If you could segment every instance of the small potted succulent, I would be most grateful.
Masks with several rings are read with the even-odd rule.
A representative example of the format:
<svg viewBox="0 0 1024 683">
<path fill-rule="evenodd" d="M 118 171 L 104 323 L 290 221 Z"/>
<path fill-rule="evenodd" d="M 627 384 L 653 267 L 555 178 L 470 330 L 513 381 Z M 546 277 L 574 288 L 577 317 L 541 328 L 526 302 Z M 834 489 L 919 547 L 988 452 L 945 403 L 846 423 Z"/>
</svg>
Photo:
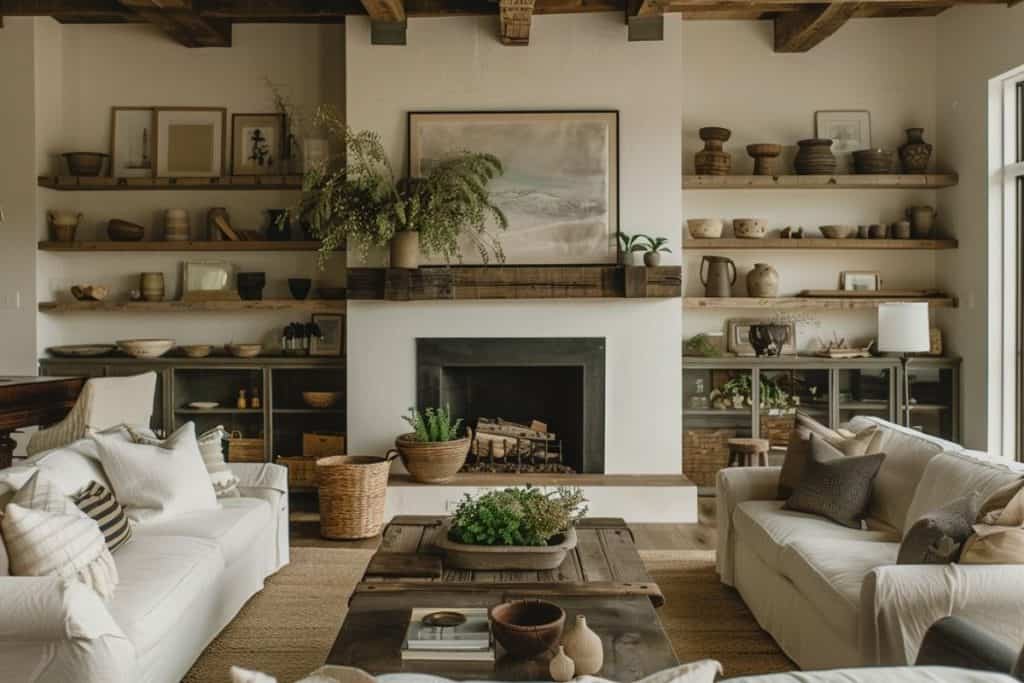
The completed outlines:
<svg viewBox="0 0 1024 683">
<path fill-rule="evenodd" d="M 488 492 L 476 497 L 467 494 L 452 517 L 445 521 L 437 542 L 446 555 L 446 566 L 476 570 L 547 570 L 560 567 L 567 553 L 576 546 L 577 538 L 574 527 L 587 513 L 586 500 L 579 488 L 560 487 L 547 493 L 530 486 Z"/>
<path fill-rule="evenodd" d="M 622 264 L 629 266 L 637 266 L 641 265 L 642 254 L 644 250 L 644 246 L 642 242 L 643 235 L 630 235 L 623 232 L 618 232 L 618 239 Z"/>
<path fill-rule="evenodd" d="M 644 264 L 648 267 L 655 267 L 660 265 L 661 257 L 661 252 L 671 253 L 671 249 L 667 245 L 668 239 L 664 237 L 652 237 L 645 235 L 636 235 L 641 240 L 640 245 L 643 256 Z"/>
<path fill-rule="evenodd" d="M 413 479 L 422 483 L 443 483 L 452 479 L 465 463 L 472 439 L 472 433 L 469 427 L 462 428 L 462 419 L 452 419 L 449 407 L 439 408 L 428 407 L 421 411 L 411 407 L 408 415 L 402 417 L 414 430 L 397 437 L 395 444 L 396 450 Z"/>
</svg>

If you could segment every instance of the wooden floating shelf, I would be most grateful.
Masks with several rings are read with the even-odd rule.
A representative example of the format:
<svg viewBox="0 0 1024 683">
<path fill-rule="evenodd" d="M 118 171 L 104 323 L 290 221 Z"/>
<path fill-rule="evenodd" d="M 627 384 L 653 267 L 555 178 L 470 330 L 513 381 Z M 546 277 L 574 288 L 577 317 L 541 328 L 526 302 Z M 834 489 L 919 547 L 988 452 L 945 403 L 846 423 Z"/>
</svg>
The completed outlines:
<svg viewBox="0 0 1024 683">
<path fill-rule="evenodd" d="M 285 175 L 283 176 L 225 176 L 205 178 L 169 178 L 165 177 L 143 178 L 69 176 L 38 176 L 38 185 L 44 188 L 65 191 L 113 191 L 148 190 L 300 190 L 302 186 L 302 175 Z"/>
<path fill-rule="evenodd" d="M 684 475 L 669 474 L 659 475 L 562 474 L 546 473 L 493 473 L 459 472 L 451 480 L 436 484 L 425 484 L 414 481 L 410 475 L 402 473 L 390 474 L 388 481 L 389 486 L 413 487 L 434 486 L 461 487 L 496 487 L 529 483 L 538 486 L 647 487 L 689 487 L 694 486 L 693 482 Z"/>
<path fill-rule="evenodd" d="M 362 300 L 418 301 L 435 300 L 528 299 L 622 298 L 680 298 L 682 291 L 682 272 L 680 266 L 639 267 L 591 265 L 587 266 L 488 266 L 422 267 L 415 270 L 371 268 L 350 268 L 347 277 L 347 299 Z"/>
<path fill-rule="evenodd" d="M 849 175 L 789 175 L 767 176 L 741 175 L 712 176 L 708 175 L 684 175 L 682 185 L 683 190 L 702 189 L 935 189 L 956 186 L 959 177 L 955 174 L 851 174 Z"/>
<path fill-rule="evenodd" d="M 41 312 L 52 313 L 102 312 L 111 313 L 171 313 L 297 311 L 330 313 L 345 311 L 346 304 L 345 300 L 325 299 L 314 299 L 300 300 L 280 299 L 282 300 L 185 302 L 179 301 L 147 302 L 143 301 L 86 301 L 40 302 L 37 309 Z"/>
<path fill-rule="evenodd" d="M 787 239 L 777 238 L 753 239 L 731 238 L 699 239 L 684 239 L 682 244 L 684 249 L 781 249 L 804 250 L 937 250 L 957 249 L 958 240 L 948 239 L 923 240 L 915 239 L 902 240 L 890 239 L 836 239 L 814 238 Z"/>
<path fill-rule="evenodd" d="M 849 310 L 877 308 L 880 304 L 902 302 L 927 302 L 932 307 L 957 307 L 957 299 L 949 297 L 908 297 L 904 298 L 894 297 L 850 298 L 841 297 L 833 298 L 787 297 L 764 298 L 742 297 L 685 297 L 682 306 L 687 309 L 802 309 Z"/>
<path fill-rule="evenodd" d="M 321 244 L 317 241 L 177 241 L 108 241 L 84 241 L 68 242 L 42 241 L 38 243 L 38 250 L 60 252 L 185 252 L 189 251 L 212 252 L 254 252 L 293 251 L 317 251 Z"/>
</svg>

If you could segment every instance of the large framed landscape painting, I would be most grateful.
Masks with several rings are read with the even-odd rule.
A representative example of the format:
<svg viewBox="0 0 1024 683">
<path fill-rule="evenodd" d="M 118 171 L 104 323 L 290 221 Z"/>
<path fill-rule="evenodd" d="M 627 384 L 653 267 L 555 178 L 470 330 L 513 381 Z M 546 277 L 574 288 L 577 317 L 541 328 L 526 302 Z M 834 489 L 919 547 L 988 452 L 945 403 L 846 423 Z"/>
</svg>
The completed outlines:
<svg viewBox="0 0 1024 683">
<path fill-rule="evenodd" d="M 615 263 L 618 222 L 618 111 L 523 111 L 519 112 L 410 112 L 408 119 L 409 135 L 409 175 L 420 176 L 429 165 L 461 151 L 490 153 L 501 159 L 505 173 L 491 182 L 492 197 L 509 219 L 508 231 L 498 233 L 509 265 L 595 264 Z M 477 261 L 476 250 L 468 246 L 463 251 L 467 264 Z"/>
</svg>

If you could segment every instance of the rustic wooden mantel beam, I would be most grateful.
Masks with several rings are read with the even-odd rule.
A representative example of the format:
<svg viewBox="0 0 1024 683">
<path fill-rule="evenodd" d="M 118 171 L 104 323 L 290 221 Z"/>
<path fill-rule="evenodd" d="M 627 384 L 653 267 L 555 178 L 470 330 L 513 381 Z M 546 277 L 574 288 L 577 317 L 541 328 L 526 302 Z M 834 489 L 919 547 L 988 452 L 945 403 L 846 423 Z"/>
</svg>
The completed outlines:
<svg viewBox="0 0 1024 683">
<path fill-rule="evenodd" d="M 119 0 L 120 4 L 147 21 L 157 26 L 175 40 L 186 47 L 231 47 L 231 22 L 203 18 L 197 13 L 193 0 Z"/>
<path fill-rule="evenodd" d="M 531 24 L 536 0 L 499 0 L 499 40 L 506 45 L 513 45 L 524 46 L 529 44 Z"/>
<path fill-rule="evenodd" d="M 833 34 L 851 18 L 855 16 L 860 6 L 858 2 L 835 2 L 827 4 L 810 5 L 795 12 L 784 13 L 774 18 L 774 50 L 778 53 L 797 53 L 806 52 Z"/>
</svg>

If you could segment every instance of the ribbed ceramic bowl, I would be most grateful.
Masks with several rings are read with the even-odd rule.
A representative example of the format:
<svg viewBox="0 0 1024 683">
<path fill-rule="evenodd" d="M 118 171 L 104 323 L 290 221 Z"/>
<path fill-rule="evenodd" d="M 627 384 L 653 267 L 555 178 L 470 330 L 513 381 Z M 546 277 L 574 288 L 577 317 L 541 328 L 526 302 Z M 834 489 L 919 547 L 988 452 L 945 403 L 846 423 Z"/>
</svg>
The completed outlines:
<svg viewBox="0 0 1024 683">
<path fill-rule="evenodd" d="M 262 344 L 225 344 L 225 349 L 231 356 L 242 358 L 252 358 L 258 356 L 262 350 Z"/>
<path fill-rule="evenodd" d="M 751 218 L 738 218 L 733 220 L 733 229 L 735 237 L 740 238 L 764 238 L 767 234 L 767 221 L 763 219 Z"/>
<path fill-rule="evenodd" d="M 324 409 L 332 407 L 337 403 L 341 396 L 341 392 L 302 392 L 302 398 L 304 403 L 311 408 Z"/>
<path fill-rule="evenodd" d="M 824 237 L 830 239 L 845 239 L 852 238 L 857 232 L 857 227 L 853 225 L 823 225 L 818 228 Z"/>
<path fill-rule="evenodd" d="M 561 638 L 566 618 L 564 610 L 553 603 L 540 600 L 515 600 L 493 606 L 489 611 L 489 615 L 495 639 L 514 657 L 529 659 L 540 655 L 554 648 Z"/>
<path fill-rule="evenodd" d="M 162 356 L 175 346 L 174 340 L 168 339 L 136 339 L 132 340 L 117 340 L 116 343 L 119 349 L 125 353 L 133 357 L 146 359 L 157 358 Z"/>
<path fill-rule="evenodd" d="M 209 356 L 212 351 L 212 345 L 198 344 L 196 345 L 184 345 L 179 347 L 182 353 L 189 358 L 201 358 Z"/>
<path fill-rule="evenodd" d="M 723 221 L 718 218 L 696 218 L 687 220 L 687 227 L 691 237 L 697 239 L 720 238 L 723 230 Z"/>
</svg>

